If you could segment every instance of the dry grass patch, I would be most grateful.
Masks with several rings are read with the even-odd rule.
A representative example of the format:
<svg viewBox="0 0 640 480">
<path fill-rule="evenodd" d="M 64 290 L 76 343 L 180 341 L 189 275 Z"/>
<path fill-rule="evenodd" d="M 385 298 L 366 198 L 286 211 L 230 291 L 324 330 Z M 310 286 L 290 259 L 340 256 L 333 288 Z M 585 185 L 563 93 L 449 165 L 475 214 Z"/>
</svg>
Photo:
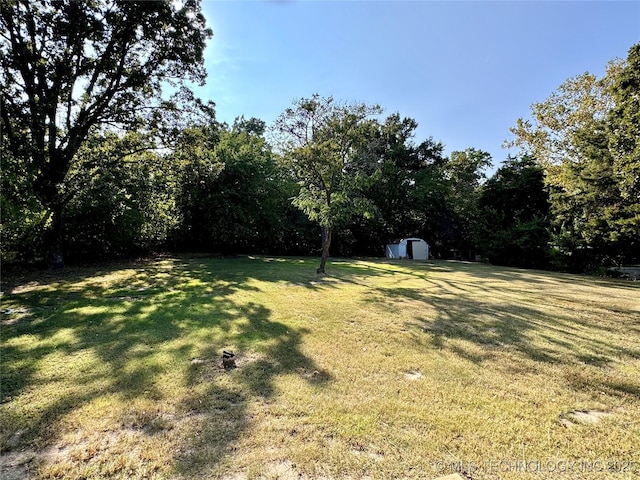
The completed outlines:
<svg viewBox="0 0 640 480">
<path fill-rule="evenodd" d="M 556 466 L 552 478 L 631 478 L 640 471 L 640 286 L 634 283 L 453 262 L 419 263 L 372 261 L 334 261 L 326 277 L 315 276 L 315 260 L 255 258 L 222 259 L 183 257 L 96 269 L 68 269 L 59 277 L 27 278 L 6 287 L 2 302 L 2 397 L 0 423 L 1 475 L 38 478 L 434 478 L 457 472 L 471 479 L 550 477 L 540 469 Z M 224 370 L 220 358 L 223 349 L 236 352 L 236 369 Z"/>
</svg>

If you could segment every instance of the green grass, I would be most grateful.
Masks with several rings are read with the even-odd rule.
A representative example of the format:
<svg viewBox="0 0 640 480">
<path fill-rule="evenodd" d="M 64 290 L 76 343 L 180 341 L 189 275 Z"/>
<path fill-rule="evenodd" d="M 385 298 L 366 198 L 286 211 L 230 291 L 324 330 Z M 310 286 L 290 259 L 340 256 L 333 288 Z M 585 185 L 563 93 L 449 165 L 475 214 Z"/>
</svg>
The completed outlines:
<svg viewBox="0 0 640 480">
<path fill-rule="evenodd" d="M 316 259 L 178 257 L 98 268 L 68 269 L 59 274 L 5 279 L 1 336 L 0 475 L 4 478 L 433 478 L 458 471 L 472 479 L 514 478 L 619 479 L 640 475 L 640 287 L 637 283 L 453 262 L 332 261 L 324 278 L 315 275 Z M 236 352 L 238 368 L 226 372 L 221 366 L 222 349 Z"/>
</svg>

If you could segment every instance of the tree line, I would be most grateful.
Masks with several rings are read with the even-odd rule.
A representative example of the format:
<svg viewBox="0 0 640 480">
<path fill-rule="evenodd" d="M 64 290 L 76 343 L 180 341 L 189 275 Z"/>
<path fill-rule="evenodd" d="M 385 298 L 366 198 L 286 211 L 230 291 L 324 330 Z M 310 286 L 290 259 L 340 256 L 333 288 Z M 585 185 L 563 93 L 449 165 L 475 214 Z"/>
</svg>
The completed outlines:
<svg viewBox="0 0 640 480">
<path fill-rule="evenodd" d="M 432 138 L 415 140 L 416 121 L 396 113 L 383 117 L 381 106 L 342 102 L 315 94 L 292 103 L 271 126 L 259 119 L 239 117 L 230 125 L 216 121 L 214 104 L 194 97 L 187 82 L 204 82 L 203 49 L 211 35 L 197 2 L 73 2 L 8 2 L 0 14 L 2 192 L 1 260 L 47 264 L 144 253 L 161 250 L 321 256 L 320 273 L 328 256 L 381 256 L 388 242 L 412 235 L 426 239 L 433 255 L 443 258 L 485 259 L 495 264 L 594 272 L 614 264 L 640 261 L 640 43 L 631 47 L 627 59 L 611 62 L 603 79 L 587 73 L 565 81 L 547 100 L 532 105 L 532 119 L 517 121 L 512 133 L 519 155 L 507 158 L 489 179 L 486 174 L 493 161 L 489 154 L 473 147 L 444 156 L 444 146 Z"/>
</svg>

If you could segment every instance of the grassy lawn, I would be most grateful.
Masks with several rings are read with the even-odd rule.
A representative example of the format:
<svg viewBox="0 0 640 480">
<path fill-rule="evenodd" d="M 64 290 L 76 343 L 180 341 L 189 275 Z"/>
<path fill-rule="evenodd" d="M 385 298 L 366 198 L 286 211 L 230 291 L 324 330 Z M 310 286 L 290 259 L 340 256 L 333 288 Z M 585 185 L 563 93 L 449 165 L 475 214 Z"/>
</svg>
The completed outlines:
<svg viewBox="0 0 640 480">
<path fill-rule="evenodd" d="M 178 257 L 98 268 L 68 269 L 55 275 L 4 279 L 1 334 L 0 473 L 1 478 L 326 478 L 434 478 L 459 471 L 467 479 L 506 478 L 619 479 L 640 477 L 640 283 L 450 262 L 332 261 L 324 278 L 315 275 L 316 259 Z M 223 349 L 237 353 L 237 368 L 225 371 L 220 364 Z"/>
</svg>

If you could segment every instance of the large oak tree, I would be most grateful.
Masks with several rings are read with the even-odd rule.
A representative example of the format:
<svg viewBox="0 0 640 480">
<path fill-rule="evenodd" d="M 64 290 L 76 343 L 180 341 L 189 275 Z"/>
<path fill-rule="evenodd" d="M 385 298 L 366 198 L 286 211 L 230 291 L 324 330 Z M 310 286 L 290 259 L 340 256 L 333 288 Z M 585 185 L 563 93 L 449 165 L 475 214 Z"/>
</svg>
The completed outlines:
<svg viewBox="0 0 640 480">
<path fill-rule="evenodd" d="M 49 213 L 49 246 L 51 254 L 60 257 L 64 207 L 74 195 L 66 183 L 75 155 L 92 132 L 101 128 L 148 128 L 171 103 L 163 100 L 163 86 L 183 87 L 186 81 L 204 83 L 203 50 L 211 32 L 206 27 L 199 0 L 171 1 L 92 0 L 86 1 L 62 0 L 4 0 L 0 11 L 0 71 L 2 139 L 14 160 L 21 162 L 36 195 Z"/>
</svg>

